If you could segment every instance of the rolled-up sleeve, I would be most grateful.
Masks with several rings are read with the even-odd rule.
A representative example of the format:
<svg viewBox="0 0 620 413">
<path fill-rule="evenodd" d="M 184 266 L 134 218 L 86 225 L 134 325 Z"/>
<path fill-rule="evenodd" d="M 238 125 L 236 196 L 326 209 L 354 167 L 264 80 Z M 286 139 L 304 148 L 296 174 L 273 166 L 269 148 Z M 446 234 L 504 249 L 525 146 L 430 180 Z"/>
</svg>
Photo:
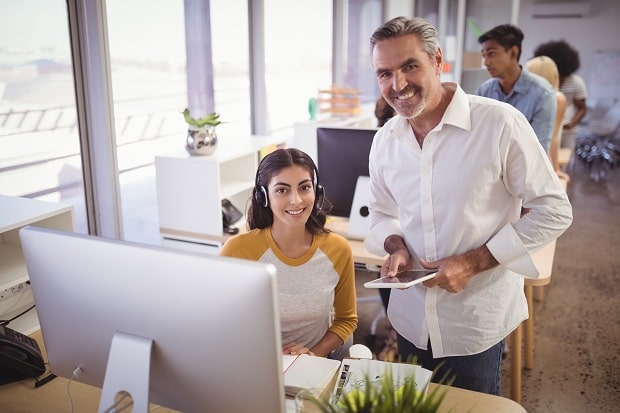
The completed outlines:
<svg viewBox="0 0 620 413">
<path fill-rule="evenodd" d="M 514 229 L 511 224 L 508 224 L 503 228 L 486 244 L 488 249 L 498 262 L 510 270 L 527 277 L 532 278 L 537 278 L 539 273 L 528 251 Z"/>
</svg>

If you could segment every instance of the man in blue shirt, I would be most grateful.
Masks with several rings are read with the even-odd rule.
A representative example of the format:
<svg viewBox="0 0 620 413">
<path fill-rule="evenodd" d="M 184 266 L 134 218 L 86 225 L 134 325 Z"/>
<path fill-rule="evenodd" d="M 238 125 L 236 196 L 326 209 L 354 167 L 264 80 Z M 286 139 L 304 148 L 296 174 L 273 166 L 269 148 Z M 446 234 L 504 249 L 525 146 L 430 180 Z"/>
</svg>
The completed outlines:
<svg viewBox="0 0 620 413">
<path fill-rule="evenodd" d="M 548 152 L 551 140 L 557 107 L 556 93 L 548 82 L 544 78 L 529 72 L 519 64 L 522 43 L 524 36 L 522 31 L 516 26 L 509 24 L 504 24 L 495 27 L 481 35 L 478 40 L 482 47 L 481 51 L 484 64 L 492 78 L 486 81 L 478 87 L 475 94 L 495 99 L 510 104 L 519 110 L 527 119 L 534 130 L 542 147 Z"/>
</svg>

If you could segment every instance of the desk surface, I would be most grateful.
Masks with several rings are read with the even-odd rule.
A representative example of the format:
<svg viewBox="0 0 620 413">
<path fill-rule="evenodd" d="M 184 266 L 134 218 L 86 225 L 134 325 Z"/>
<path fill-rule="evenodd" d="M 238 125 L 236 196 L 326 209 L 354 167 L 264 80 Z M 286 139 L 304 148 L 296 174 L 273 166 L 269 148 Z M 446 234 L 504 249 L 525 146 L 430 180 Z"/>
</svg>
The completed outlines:
<svg viewBox="0 0 620 413">
<path fill-rule="evenodd" d="M 364 242 L 361 240 L 356 240 L 347 238 L 347 232 L 349 223 L 348 218 L 333 217 L 329 217 L 326 226 L 332 231 L 345 237 L 348 241 L 352 250 L 354 261 L 357 263 L 380 266 L 383 264 L 386 258 L 369 253 L 364 247 Z"/>
<path fill-rule="evenodd" d="M 49 413 L 65 413 L 71 410 L 67 396 L 68 380 L 64 378 L 59 377 L 39 388 L 34 388 L 34 379 L 28 379 L 0 386 L 0 412 L 20 413 L 44 412 Z M 521 413 L 525 412 L 522 406 L 509 399 L 501 397 L 450 387 L 441 386 L 448 390 L 440 411 L 442 413 L 448 412 L 457 413 L 471 412 L 482 413 Z M 72 382 L 69 388 L 73 403 L 73 412 L 97 412 L 101 389 L 78 382 Z M 313 404 L 306 402 L 305 411 L 309 413 L 318 412 Z M 156 412 L 167 413 L 173 413 L 175 410 L 155 406 Z M 37 331 L 31 335 L 42 345 L 41 333 Z M 44 347 L 41 346 L 45 359 L 47 359 Z M 437 385 L 431 383 L 431 392 Z"/>
</svg>

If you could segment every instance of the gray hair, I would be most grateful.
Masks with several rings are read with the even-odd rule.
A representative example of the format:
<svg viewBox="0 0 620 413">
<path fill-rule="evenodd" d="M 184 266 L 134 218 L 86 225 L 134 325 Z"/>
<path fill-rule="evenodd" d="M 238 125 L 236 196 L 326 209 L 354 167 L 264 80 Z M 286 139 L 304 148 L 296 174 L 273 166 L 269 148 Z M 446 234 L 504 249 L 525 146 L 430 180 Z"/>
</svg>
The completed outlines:
<svg viewBox="0 0 620 413">
<path fill-rule="evenodd" d="M 414 35 L 418 37 L 423 44 L 426 52 L 432 60 L 440 46 L 439 43 L 437 30 L 425 19 L 417 17 L 411 19 L 401 16 L 393 19 L 385 23 L 381 26 L 377 28 L 370 38 L 370 54 L 372 55 L 375 46 L 378 42 L 407 35 Z"/>
</svg>

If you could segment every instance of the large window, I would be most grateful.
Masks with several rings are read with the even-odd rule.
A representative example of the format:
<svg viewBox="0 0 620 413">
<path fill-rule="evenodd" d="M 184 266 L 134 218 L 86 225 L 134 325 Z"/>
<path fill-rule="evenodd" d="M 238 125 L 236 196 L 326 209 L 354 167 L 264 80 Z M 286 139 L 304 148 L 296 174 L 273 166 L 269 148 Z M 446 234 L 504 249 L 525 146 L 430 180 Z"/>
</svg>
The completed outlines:
<svg viewBox="0 0 620 413">
<path fill-rule="evenodd" d="M 317 96 L 319 88 L 328 88 L 332 83 L 331 68 L 332 44 L 332 0 L 318 0 L 310 2 L 298 0 L 265 0 L 265 54 L 267 101 L 270 130 L 275 133 L 285 128 L 290 128 L 294 122 L 307 120 L 309 116 L 308 107 L 309 99 Z"/>
<path fill-rule="evenodd" d="M 66 2 L 62 0 L 19 0 L 0 2 L 0 194 L 25 197 L 57 202 L 74 204 L 77 230 L 84 233 L 88 232 L 86 217 L 79 139 L 77 125 L 74 81 L 71 58 Z"/>
<path fill-rule="evenodd" d="M 247 0 L 211 0 L 210 3 L 212 56 L 214 76 L 214 107 L 225 123 L 218 126 L 220 136 L 235 135 L 247 135 L 251 134 L 250 121 L 250 78 L 248 13 Z"/>
<path fill-rule="evenodd" d="M 107 22 L 115 123 L 115 130 L 122 209 L 123 229 L 123 238 L 132 241 L 157 242 L 159 238 L 157 219 L 156 191 L 153 165 L 155 156 L 176 151 L 183 151 L 187 127 L 180 112 L 187 106 L 187 89 L 184 8 L 183 0 L 156 1 L 144 0 L 106 0 Z"/>
<path fill-rule="evenodd" d="M 0 1 L 0 194 L 69 202 L 75 206 L 77 231 L 88 232 L 81 153 L 67 6 L 79 22 L 72 25 L 76 39 L 108 46 L 112 98 L 113 131 L 103 137 L 115 136 L 116 154 L 102 162 L 95 162 L 106 146 L 91 147 L 92 142 L 101 142 L 100 124 L 85 118 L 87 126 L 97 125 L 98 138 L 88 141 L 92 159 L 87 165 L 97 170 L 96 185 L 111 175 L 120 182 L 121 225 L 123 238 L 134 241 L 158 240 L 156 193 L 153 162 L 156 155 L 184 151 L 186 128 L 181 114 L 191 96 L 192 72 L 187 69 L 186 40 L 193 29 L 187 25 L 185 10 L 188 6 L 201 8 L 202 20 L 210 23 L 207 42 L 210 49 L 202 58 L 211 60 L 213 89 L 208 91 L 208 105 L 221 114 L 220 136 L 250 134 L 251 127 L 251 102 L 259 103 L 267 133 L 291 135 L 293 123 L 308 119 L 308 101 L 332 83 L 333 1 L 264 0 L 263 20 L 257 24 L 264 32 L 264 71 L 265 96 L 260 88 L 251 101 L 251 76 L 263 75 L 261 70 L 252 72 L 249 55 L 251 43 L 249 21 L 257 22 L 257 16 L 248 16 L 248 0 L 173 0 L 161 1 L 139 0 L 96 0 L 104 6 L 107 30 L 98 31 L 88 15 L 73 12 L 75 3 L 62 0 Z M 352 9 L 364 4 L 360 14 L 351 9 L 349 14 L 363 39 L 367 39 L 364 26 L 378 18 L 378 0 L 351 1 Z M 103 191 L 93 188 L 95 200 L 88 203 L 92 219 L 110 206 L 98 204 L 116 190 L 105 182 Z M 364 61 L 358 65 L 350 58 L 349 72 L 372 73 Z M 77 0 L 78 9 L 97 10 L 89 0 Z M 367 84 L 363 76 L 353 74 L 352 87 Z M 93 60 L 105 70 L 106 63 L 90 57 L 82 66 L 86 71 Z M 96 223 L 106 228 L 117 221 L 115 216 Z M 92 117 L 91 101 L 79 113 Z M 119 175 L 107 174 L 107 168 L 115 169 L 116 160 Z M 94 80 L 105 83 L 107 72 Z M 88 86 L 79 90 L 94 96 Z M 366 46 L 359 44 L 366 57 Z M 80 60 L 87 51 L 81 50 Z M 90 168 L 85 176 L 92 177 Z M 91 209 L 94 203 L 100 210 Z"/>
<path fill-rule="evenodd" d="M 222 136 L 231 134 L 238 135 L 250 135 L 250 65 L 248 47 L 248 0 L 238 0 L 210 1 L 211 9 L 211 42 L 213 53 L 213 74 L 215 110 L 219 113 L 224 123 L 218 127 Z"/>
</svg>

